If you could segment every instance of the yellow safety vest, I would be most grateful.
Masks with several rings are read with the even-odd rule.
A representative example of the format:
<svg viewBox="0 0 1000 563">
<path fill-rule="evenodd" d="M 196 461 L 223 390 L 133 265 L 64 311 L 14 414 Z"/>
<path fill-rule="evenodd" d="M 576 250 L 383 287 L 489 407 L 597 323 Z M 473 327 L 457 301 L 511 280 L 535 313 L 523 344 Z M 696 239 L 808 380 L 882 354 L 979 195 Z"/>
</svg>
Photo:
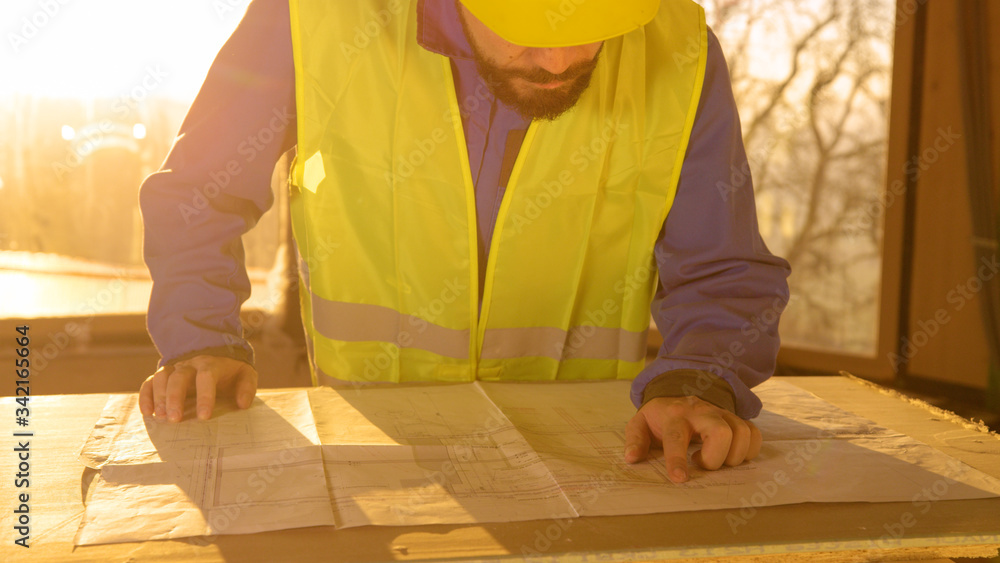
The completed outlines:
<svg viewBox="0 0 1000 563">
<path fill-rule="evenodd" d="M 523 141 L 500 208 L 491 245 L 480 312 L 474 189 L 450 61 L 417 45 L 416 3 L 402 0 L 291 0 L 299 154 L 292 170 L 291 207 L 294 236 L 299 250 L 301 302 L 315 384 L 338 380 L 383 382 L 632 378 L 643 368 L 650 306 L 658 281 L 653 248 L 673 200 L 704 80 L 707 32 L 703 10 L 690 0 L 664 0 L 655 19 L 645 27 L 606 42 L 590 85 L 575 107 L 555 121 L 532 121 Z"/>
</svg>

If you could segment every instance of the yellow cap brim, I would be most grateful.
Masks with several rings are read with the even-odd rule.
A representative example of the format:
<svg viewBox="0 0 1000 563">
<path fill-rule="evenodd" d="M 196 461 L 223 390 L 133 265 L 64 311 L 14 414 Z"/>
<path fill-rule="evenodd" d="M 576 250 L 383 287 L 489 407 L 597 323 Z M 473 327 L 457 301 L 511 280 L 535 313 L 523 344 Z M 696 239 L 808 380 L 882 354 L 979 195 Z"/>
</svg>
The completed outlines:
<svg viewBox="0 0 1000 563">
<path fill-rule="evenodd" d="M 661 0 L 460 0 L 473 15 L 506 41 L 518 45 L 529 47 L 563 47 L 594 43 L 625 34 L 649 23 L 657 12 Z"/>
</svg>

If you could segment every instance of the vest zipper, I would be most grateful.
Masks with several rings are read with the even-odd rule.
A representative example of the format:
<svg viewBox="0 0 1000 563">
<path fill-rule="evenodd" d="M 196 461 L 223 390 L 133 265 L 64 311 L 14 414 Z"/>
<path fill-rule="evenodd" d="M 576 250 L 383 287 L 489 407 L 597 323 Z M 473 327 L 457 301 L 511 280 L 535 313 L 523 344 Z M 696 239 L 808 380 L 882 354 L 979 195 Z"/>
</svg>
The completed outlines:
<svg viewBox="0 0 1000 563">
<path fill-rule="evenodd" d="M 538 126 L 538 120 L 531 120 L 520 147 L 505 190 L 497 216 L 489 249 L 487 255 L 487 263 L 484 282 L 482 305 L 476 339 L 477 345 L 477 359 L 481 354 L 492 294 L 494 274 L 500 241 L 502 237 L 503 228 L 519 178 L 520 172 Z"/>
<path fill-rule="evenodd" d="M 474 186 L 469 161 L 467 142 L 465 138 L 460 109 L 457 98 L 456 88 L 449 58 L 441 55 L 444 72 L 449 105 L 452 116 L 452 123 L 457 141 L 467 204 L 467 219 L 469 227 L 470 273 L 470 308 L 469 359 L 473 377 L 477 379 L 480 347 L 477 335 L 479 331 L 479 294 L 478 233 Z"/>
</svg>

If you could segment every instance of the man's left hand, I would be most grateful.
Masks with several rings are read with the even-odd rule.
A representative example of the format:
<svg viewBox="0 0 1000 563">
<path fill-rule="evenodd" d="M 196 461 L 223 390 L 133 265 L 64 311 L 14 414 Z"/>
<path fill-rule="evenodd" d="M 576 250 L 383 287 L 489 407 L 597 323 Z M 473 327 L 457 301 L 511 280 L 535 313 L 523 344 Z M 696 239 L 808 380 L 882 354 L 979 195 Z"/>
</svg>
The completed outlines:
<svg viewBox="0 0 1000 563">
<path fill-rule="evenodd" d="M 679 483 L 687 481 L 689 477 L 687 458 L 688 447 L 692 440 L 702 442 L 702 449 L 693 455 L 693 460 L 704 469 L 715 470 L 725 465 L 734 466 L 758 456 L 762 441 L 761 433 L 753 423 L 742 419 L 730 412 L 696 397 L 661 397 L 650 400 L 633 416 L 626 427 L 625 460 L 629 463 L 636 463 L 647 458 L 651 444 L 655 441 L 662 445 L 667 472 L 672 482 Z"/>
</svg>

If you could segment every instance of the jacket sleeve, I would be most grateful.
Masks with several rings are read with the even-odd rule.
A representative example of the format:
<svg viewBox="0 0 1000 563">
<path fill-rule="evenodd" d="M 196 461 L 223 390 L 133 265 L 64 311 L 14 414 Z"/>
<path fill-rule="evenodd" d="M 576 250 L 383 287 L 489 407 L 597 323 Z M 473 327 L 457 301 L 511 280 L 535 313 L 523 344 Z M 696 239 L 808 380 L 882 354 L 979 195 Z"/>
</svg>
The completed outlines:
<svg viewBox="0 0 1000 563">
<path fill-rule="evenodd" d="M 750 171 L 727 66 L 717 38 L 710 30 L 706 75 L 689 146 L 684 161 L 676 197 L 656 246 L 660 283 L 652 305 L 654 321 L 665 339 L 656 359 L 648 364 L 632 384 L 632 399 L 637 408 L 653 397 L 695 395 L 748 419 L 758 415 L 762 404 L 750 389 L 768 378 L 774 371 L 779 344 L 778 319 L 790 296 L 786 279 L 790 272 L 788 262 L 769 253 L 759 233 Z"/>
<path fill-rule="evenodd" d="M 227 356 L 253 364 L 253 350 L 244 338 L 239 315 L 241 304 L 249 297 L 251 288 L 244 263 L 242 237 L 274 202 L 269 180 L 278 157 L 295 143 L 294 74 L 287 3 L 274 0 L 252 1 L 241 23 L 219 52 L 160 170 L 145 179 L 138 194 L 144 226 L 143 254 L 153 281 L 146 326 L 161 356 L 160 366 L 201 354 Z"/>
</svg>

